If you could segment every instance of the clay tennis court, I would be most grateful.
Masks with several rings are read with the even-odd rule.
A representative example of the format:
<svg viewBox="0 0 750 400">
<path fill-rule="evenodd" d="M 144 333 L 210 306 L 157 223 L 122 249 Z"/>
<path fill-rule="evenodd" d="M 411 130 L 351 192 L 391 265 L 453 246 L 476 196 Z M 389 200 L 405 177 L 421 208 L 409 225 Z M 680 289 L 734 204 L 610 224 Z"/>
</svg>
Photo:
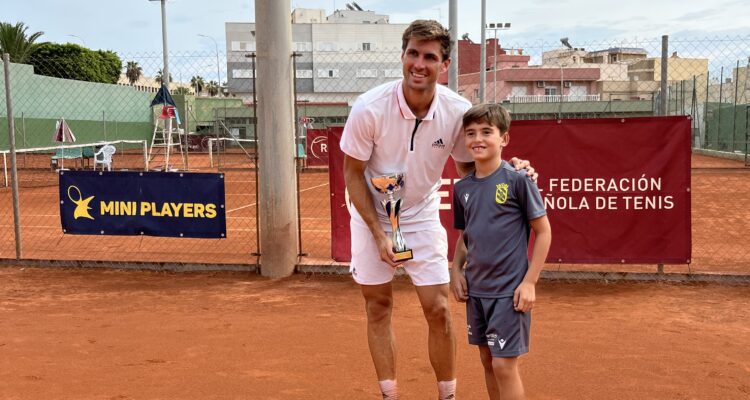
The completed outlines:
<svg viewBox="0 0 750 400">
<path fill-rule="evenodd" d="M 63 235 L 60 226 L 57 178 L 52 171 L 35 171 L 43 176 L 27 178 L 32 183 L 20 190 L 21 217 L 24 258 L 51 260 L 100 260 L 114 262 L 140 261 L 145 262 L 243 264 L 257 263 L 256 174 L 244 154 L 228 154 L 213 161 L 224 166 L 227 210 L 227 239 L 192 239 L 147 237 Z M 692 264 L 666 265 L 663 271 L 682 273 L 713 273 L 750 275 L 750 260 L 746 254 L 750 244 L 750 172 L 742 162 L 699 155 L 692 155 Z M 290 245 L 301 239 L 301 263 L 313 265 L 331 265 L 331 224 L 329 174 L 327 170 L 310 168 L 299 173 L 301 238 L 289 238 Z M 5 233 L 5 240 L 0 241 L 0 258 L 15 258 L 11 195 L 10 188 L 0 188 L 0 219 L 0 224 Z M 656 272 L 656 265 L 617 265 L 547 264 L 547 270 L 581 271 Z M 189 157 L 190 167 L 202 172 L 211 171 L 205 153 Z M 132 156 L 125 165 L 137 168 L 143 157 Z"/>
<path fill-rule="evenodd" d="M 347 277 L 297 275 L 281 280 L 270 280 L 248 273 L 180 273 L 91 269 L 0 267 L 0 399 L 378 399 L 376 380 L 367 349 L 363 303 L 357 286 Z M 534 311 L 530 354 L 522 358 L 521 366 L 529 399 L 748 399 L 750 388 L 750 287 L 710 284 L 615 283 L 542 281 L 538 288 L 538 302 Z M 426 328 L 414 291 L 407 279 L 396 279 L 394 322 L 397 343 L 399 385 L 404 399 L 435 399 L 434 379 L 427 359 Z M 485 399 L 482 373 L 475 350 L 466 343 L 463 306 L 451 300 L 458 345 L 458 399 Z"/>
</svg>

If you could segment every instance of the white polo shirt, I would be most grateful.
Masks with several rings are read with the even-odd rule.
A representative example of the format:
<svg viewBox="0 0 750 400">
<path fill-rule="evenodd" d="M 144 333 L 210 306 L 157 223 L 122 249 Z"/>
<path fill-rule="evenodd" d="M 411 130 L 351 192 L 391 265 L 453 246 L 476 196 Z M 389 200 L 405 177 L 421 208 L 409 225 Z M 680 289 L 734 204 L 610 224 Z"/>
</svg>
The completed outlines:
<svg viewBox="0 0 750 400">
<path fill-rule="evenodd" d="M 355 101 L 345 126 L 340 144 L 342 151 L 351 157 L 363 161 L 368 161 L 365 171 L 366 182 L 371 192 L 381 224 L 390 231 L 390 223 L 379 202 L 386 197 L 372 187 L 370 177 L 400 172 L 405 173 L 404 186 L 395 196 L 403 199 L 400 217 L 401 231 L 412 232 L 440 227 L 439 212 L 440 199 L 437 192 L 441 185 L 441 175 L 450 154 L 458 162 L 471 162 L 472 158 L 465 147 L 461 129 L 463 113 L 471 106 L 470 102 L 449 89 L 440 85 L 436 86 L 436 93 L 427 114 L 423 120 L 418 120 L 407 105 L 402 88 L 402 79 L 374 88 L 363 94 Z M 350 213 L 353 221 L 365 225 L 355 207 L 350 207 Z"/>
</svg>

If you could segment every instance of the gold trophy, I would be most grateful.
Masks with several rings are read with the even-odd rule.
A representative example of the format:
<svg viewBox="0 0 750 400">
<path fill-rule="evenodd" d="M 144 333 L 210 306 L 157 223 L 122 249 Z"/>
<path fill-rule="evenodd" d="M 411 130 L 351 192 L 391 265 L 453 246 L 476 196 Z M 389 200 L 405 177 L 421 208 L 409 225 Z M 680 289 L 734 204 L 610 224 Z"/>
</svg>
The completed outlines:
<svg viewBox="0 0 750 400">
<path fill-rule="evenodd" d="M 389 219 L 392 229 L 392 237 L 394 257 L 394 261 L 399 262 L 407 261 L 413 258 L 412 250 L 407 248 L 399 226 L 399 217 L 402 199 L 394 199 L 394 193 L 400 190 L 404 184 L 404 173 L 393 173 L 395 174 L 384 175 L 370 178 L 372 185 L 381 193 L 387 196 L 381 203 Z"/>
</svg>

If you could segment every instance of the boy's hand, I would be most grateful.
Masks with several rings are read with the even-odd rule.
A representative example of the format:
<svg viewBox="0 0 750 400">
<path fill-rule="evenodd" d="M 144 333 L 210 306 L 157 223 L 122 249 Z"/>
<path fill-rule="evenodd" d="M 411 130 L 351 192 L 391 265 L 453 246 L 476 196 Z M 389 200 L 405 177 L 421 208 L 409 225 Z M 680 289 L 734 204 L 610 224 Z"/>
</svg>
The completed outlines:
<svg viewBox="0 0 750 400">
<path fill-rule="evenodd" d="M 459 302 L 465 302 L 468 298 L 468 291 L 466 279 L 464 275 L 459 268 L 451 268 L 451 279 L 450 283 L 451 289 L 455 298 Z"/>
<path fill-rule="evenodd" d="M 532 309 L 535 301 L 535 284 L 530 282 L 523 281 L 514 291 L 514 308 L 516 311 L 526 313 Z"/>
<path fill-rule="evenodd" d="M 536 173 L 534 168 L 530 164 L 529 160 L 522 160 L 515 157 L 510 159 L 510 163 L 513 165 L 516 170 L 526 169 L 526 175 L 530 177 L 536 183 L 538 178 L 538 173 Z"/>
</svg>

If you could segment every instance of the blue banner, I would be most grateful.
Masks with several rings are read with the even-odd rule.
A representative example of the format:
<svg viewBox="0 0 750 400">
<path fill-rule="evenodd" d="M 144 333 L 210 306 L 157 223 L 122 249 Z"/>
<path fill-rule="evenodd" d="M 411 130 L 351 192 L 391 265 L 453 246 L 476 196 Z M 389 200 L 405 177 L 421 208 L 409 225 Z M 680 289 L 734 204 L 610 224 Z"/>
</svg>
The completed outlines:
<svg viewBox="0 0 750 400">
<path fill-rule="evenodd" d="M 116 235 L 138 235 L 203 238 L 226 238 L 225 191 L 224 174 L 210 173 L 149 172 L 125 171 L 108 172 L 90 171 L 70 171 L 64 170 L 59 172 L 60 213 L 63 232 L 67 234 Z"/>
</svg>

